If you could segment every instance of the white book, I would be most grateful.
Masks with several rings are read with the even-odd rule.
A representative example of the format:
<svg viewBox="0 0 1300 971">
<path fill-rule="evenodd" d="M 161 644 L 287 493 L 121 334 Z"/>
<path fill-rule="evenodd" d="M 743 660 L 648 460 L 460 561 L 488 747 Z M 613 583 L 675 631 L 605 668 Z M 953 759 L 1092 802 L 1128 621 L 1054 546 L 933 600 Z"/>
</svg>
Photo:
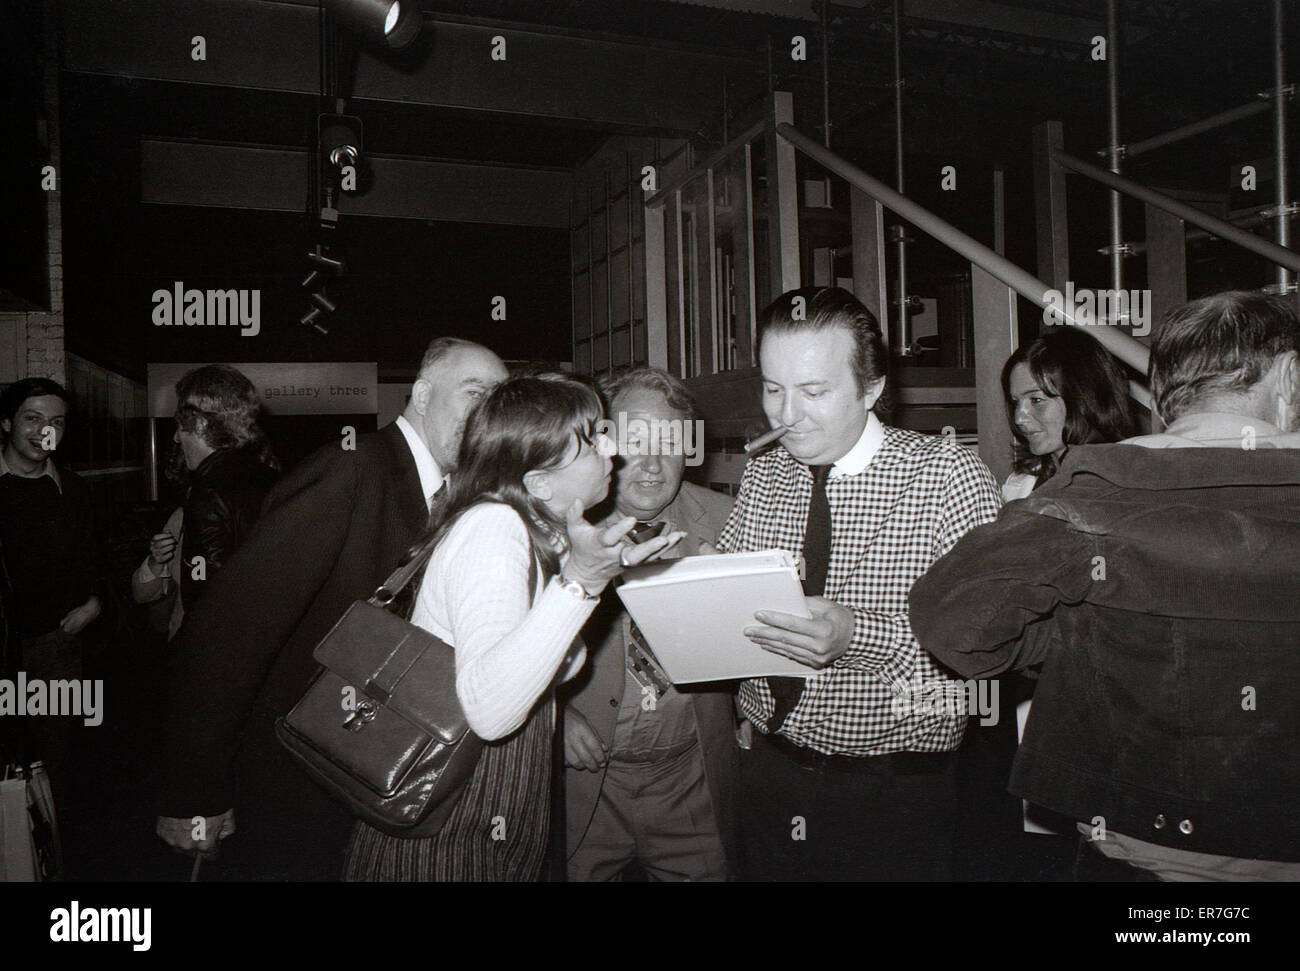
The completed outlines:
<svg viewBox="0 0 1300 971">
<path fill-rule="evenodd" d="M 753 617 L 757 610 L 770 610 L 811 618 L 792 555 L 780 549 L 761 552 L 691 556 L 628 569 L 616 591 L 670 680 L 675 684 L 751 678 L 772 675 L 812 678 L 820 671 L 765 650 L 745 637 L 744 629 L 762 624 Z"/>
</svg>

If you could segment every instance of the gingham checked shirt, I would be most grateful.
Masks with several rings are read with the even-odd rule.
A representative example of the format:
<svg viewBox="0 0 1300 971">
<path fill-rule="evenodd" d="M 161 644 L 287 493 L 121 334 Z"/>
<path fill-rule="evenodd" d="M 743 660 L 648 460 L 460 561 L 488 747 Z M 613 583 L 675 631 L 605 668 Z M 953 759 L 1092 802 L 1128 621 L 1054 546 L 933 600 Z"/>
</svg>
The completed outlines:
<svg viewBox="0 0 1300 971">
<path fill-rule="evenodd" d="M 968 530 L 996 519 L 1000 504 L 997 486 L 987 467 L 969 449 L 950 440 L 880 425 L 872 414 L 862 436 L 883 432 L 883 439 L 864 469 L 854 474 L 831 475 L 826 486 L 832 521 L 832 542 L 824 596 L 854 610 L 855 624 L 850 648 L 818 677 L 810 680 L 780 732 L 796 744 L 827 754 L 865 756 L 904 751 L 932 752 L 954 750 L 962 740 L 967 715 L 944 712 L 942 706 L 895 703 L 903 686 L 950 680 L 913 637 L 908 614 L 908 593 L 913 583 Z M 781 549 L 801 555 L 813 480 L 811 470 L 779 446 L 747 463 L 735 505 L 717 543 L 723 553 Z M 738 702 L 744 715 L 764 731 L 774 706 L 766 679 L 751 679 L 742 683 Z"/>
</svg>

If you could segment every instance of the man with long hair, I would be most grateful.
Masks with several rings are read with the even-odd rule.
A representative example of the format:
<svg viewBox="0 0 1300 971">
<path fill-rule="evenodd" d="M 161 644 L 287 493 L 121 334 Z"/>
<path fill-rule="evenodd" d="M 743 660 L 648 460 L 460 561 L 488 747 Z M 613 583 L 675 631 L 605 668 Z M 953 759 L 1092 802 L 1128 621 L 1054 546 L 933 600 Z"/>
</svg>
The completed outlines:
<svg viewBox="0 0 1300 971">
<path fill-rule="evenodd" d="M 210 365 L 188 371 L 177 383 L 176 429 L 173 455 L 179 458 L 173 476 L 184 489 L 184 501 L 169 519 L 163 532 L 151 538 L 150 553 L 132 576 L 132 593 L 137 602 L 149 603 L 173 594 L 174 598 L 168 630 L 169 639 L 176 637 L 187 603 L 192 607 L 215 575 L 243 541 L 258 518 L 265 495 L 278 476 L 279 465 L 260 426 L 261 399 L 249 379 L 228 365 Z"/>
</svg>

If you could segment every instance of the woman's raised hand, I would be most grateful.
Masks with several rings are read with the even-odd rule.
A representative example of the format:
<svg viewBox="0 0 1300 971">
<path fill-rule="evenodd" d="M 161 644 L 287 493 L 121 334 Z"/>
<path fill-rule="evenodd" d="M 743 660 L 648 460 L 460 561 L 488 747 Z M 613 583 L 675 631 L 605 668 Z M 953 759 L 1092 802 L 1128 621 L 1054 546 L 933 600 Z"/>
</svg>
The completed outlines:
<svg viewBox="0 0 1300 971">
<path fill-rule="evenodd" d="M 566 513 L 566 530 L 569 542 L 569 550 L 561 562 L 561 574 L 564 579 L 578 581 L 591 596 L 598 595 L 607 583 L 621 572 L 624 567 L 634 566 L 649 560 L 677 542 L 686 534 L 680 530 L 637 545 L 630 544 L 625 538 L 637 521 L 632 517 L 624 517 L 603 528 L 593 526 L 583 518 L 583 508 L 580 500 L 575 500 Z"/>
</svg>

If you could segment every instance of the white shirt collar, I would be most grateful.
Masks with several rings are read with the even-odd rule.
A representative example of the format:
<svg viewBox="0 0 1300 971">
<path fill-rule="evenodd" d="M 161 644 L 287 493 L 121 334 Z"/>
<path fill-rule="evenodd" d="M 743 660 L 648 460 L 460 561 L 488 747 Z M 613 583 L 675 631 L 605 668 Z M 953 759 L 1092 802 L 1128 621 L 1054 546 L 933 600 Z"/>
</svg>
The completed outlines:
<svg viewBox="0 0 1300 971">
<path fill-rule="evenodd" d="M 410 449 L 414 458 L 426 504 L 427 506 L 434 495 L 444 484 L 445 477 L 422 440 L 402 414 L 395 420 Z"/>
<path fill-rule="evenodd" d="M 853 447 L 833 465 L 829 474 L 831 478 L 860 474 L 867 468 L 884 441 L 884 427 L 873 412 L 868 412 L 867 421 L 861 435 Z"/>
</svg>

